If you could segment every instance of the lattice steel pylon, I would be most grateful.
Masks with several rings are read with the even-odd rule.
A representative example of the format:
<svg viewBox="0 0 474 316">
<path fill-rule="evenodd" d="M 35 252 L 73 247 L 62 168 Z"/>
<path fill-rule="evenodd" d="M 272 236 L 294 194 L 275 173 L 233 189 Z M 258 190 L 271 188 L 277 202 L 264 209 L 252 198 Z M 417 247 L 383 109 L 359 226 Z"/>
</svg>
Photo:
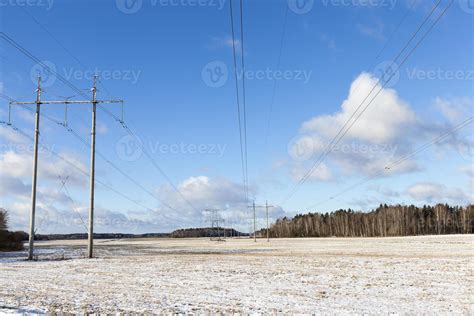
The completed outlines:
<svg viewBox="0 0 474 316">
<path fill-rule="evenodd" d="M 219 211 L 218 209 L 207 209 L 206 211 L 210 212 L 210 217 L 209 221 L 211 222 L 210 239 L 212 241 L 225 241 L 226 236 L 225 227 L 225 220 L 220 216 Z M 223 225 L 222 227 L 220 226 Z"/>
</svg>

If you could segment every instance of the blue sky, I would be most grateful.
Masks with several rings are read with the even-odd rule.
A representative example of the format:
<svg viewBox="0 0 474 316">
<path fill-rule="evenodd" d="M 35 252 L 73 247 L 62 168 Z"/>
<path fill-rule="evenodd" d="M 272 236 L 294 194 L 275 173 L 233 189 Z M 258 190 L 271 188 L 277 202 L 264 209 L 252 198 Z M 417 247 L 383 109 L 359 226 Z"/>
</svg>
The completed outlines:
<svg viewBox="0 0 474 316">
<path fill-rule="evenodd" d="M 472 124 L 440 143 L 411 158 L 387 176 L 369 181 L 340 196 L 314 208 L 309 207 L 374 174 L 385 166 L 472 116 L 474 95 L 473 22 L 472 2 L 456 0 L 387 86 L 340 143 L 340 151 L 329 154 L 323 163 L 287 202 L 285 197 L 313 164 L 331 139 L 377 80 L 380 71 L 388 66 L 438 1 L 374 1 L 368 6 L 365 1 L 299 1 L 301 12 L 293 1 L 244 1 L 244 43 L 248 148 L 248 173 L 251 196 L 260 204 L 267 200 L 274 205 L 273 218 L 305 211 L 330 211 L 342 208 L 369 210 L 381 203 L 436 203 L 467 204 L 473 201 Z M 229 0 L 121 1 L 30 1 L 9 0 L 1 2 L 1 30 L 80 89 L 90 89 L 92 73 L 100 75 L 99 99 L 119 98 L 125 100 L 125 120 L 180 192 L 176 193 L 147 157 L 140 152 L 122 127 L 103 111 L 98 112 L 97 149 L 122 170 L 139 182 L 158 198 L 153 198 L 97 157 L 97 178 L 148 208 L 142 208 L 98 185 L 96 196 L 98 231 L 167 231 L 175 228 L 207 224 L 205 208 L 218 207 L 228 224 L 248 232 L 250 215 L 243 194 L 229 8 Z M 41 224 L 38 232 L 83 232 L 77 213 L 87 218 L 88 179 L 46 151 L 40 154 L 38 220 Z M 3 124 L 1 156 L 1 206 L 10 210 L 13 229 L 26 229 L 29 215 L 31 176 L 31 150 L 23 147 L 31 142 Z M 76 93 L 2 40 L 0 47 L 1 92 L 17 100 L 34 101 L 36 75 L 42 73 L 45 80 L 43 99 L 59 99 Z M 83 169 L 88 170 L 89 149 L 60 126 L 42 117 L 41 125 L 42 145 L 68 157 Z M 69 108 L 68 125 L 83 138 L 89 139 L 90 106 L 77 105 Z M 15 106 L 12 117 L 16 126 L 33 136 L 33 114 Z M 64 115 L 64 106 L 44 105 L 41 112 L 61 121 Z M 237 50 L 241 49 L 238 1 L 233 1 Z M 419 35 L 424 33 L 450 1 L 442 0 Z M 217 65 L 225 75 L 213 86 L 209 73 Z M 2 99 L 0 105 L 2 120 L 8 120 L 8 101 Z M 267 142 L 269 111 L 275 82 L 275 95 Z M 120 105 L 108 105 L 109 110 L 120 116 Z M 168 210 L 157 201 L 164 201 L 177 210 Z M 58 177 L 69 177 L 64 190 Z M 259 211 L 259 226 L 264 225 L 263 213 Z M 286 80 L 274 73 L 278 70 L 286 73 Z M 286 14 L 287 18 L 282 42 L 282 31 Z M 194 207 L 183 201 L 182 194 Z M 281 43 L 281 60 L 277 68 Z"/>
</svg>

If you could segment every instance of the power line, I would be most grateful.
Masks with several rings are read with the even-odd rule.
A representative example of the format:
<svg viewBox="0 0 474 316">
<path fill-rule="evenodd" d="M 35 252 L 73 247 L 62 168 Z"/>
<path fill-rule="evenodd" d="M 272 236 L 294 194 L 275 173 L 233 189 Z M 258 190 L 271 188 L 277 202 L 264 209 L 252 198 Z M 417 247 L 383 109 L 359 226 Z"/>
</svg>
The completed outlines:
<svg viewBox="0 0 474 316">
<path fill-rule="evenodd" d="M 138 206 L 165 218 L 165 219 L 174 223 L 181 223 L 184 221 L 180 218 L 173 218 L 165 214 L 159 213 L 152 209 L 140 203 L 121 192 L 101 181 L 96 179 L 95 181 L 110 191 L 118 195 L 132 203 Z M 177 209 L 164 202 L 159 199 L 142 185 L 115 165 L 100 152 L 96 151 L 98 155 L 108 163 L 115 169 L 120 173 L 149 194 L 155 199 L 162 204 L 167 207 L 177 212 Z M 87 146 L 90 146 L 88 142 L 81 137 L 76 132 L 59 121 L 49 116 L 42 113 L 41 115 L 52 122 L 65 128 L 73 135 L 77 138 L 83 143 Z M 53 155 L 60 159 L 64 161 L 69 165 L 77 170 L 86 176 L 89 176 L 89 173 L 79 168 L 73 163 L 69 161 L 57 153 L 53 151 L 49 150 Z M 0 122 L 0 123 L 11 126 L 14 130 L 18 132 L 32 141 L 34 139 L 22 131 L 10 122 L 4 122 Z M 19 105 L 30 111 L 35 111 L 25 105 Z M 190 221 L 187 222 L 191 223 Z"/>
<path fill-rule="evenodd" d="M 234 73 L 235 78 L 236 100 L 237 106 L 238 124 L 239 130 L 240 150 L 242 169 L 243 182 L 246 199 L 245 203 L 247 203 L 248 198 L 247 181 L 245 169 L 245 162 L 243 145 L 242 128 L 241 116 L 240 103 L 240 97 L 238 80 L 237 71 L 237 63 L 235 41 L 234 21 L 233 14 L 233 4 L 232 0 L 230 0 L 230 16 L 231 20 L 232 40 L 233 53 Z"/>
<path fill-rule="evenodd" d="M 299 181 L 293 188 L 293 189 L 283 200 L 282 204 L 286 203 L 306 181 L 321 164 L 328 155 L 332 151 L 333 147 L 337 145 L 353 126 L 381 92 L 384 88 L 391 80 L 395 74 L 393 71 L 390 76 L 380 87 L 380 88 L 374 96 L 351 123 L 351 121 L 365 102 L 380 83 L 380 78 L 375 84 L 369 93 L 360 104 L 336 135 L 331 141 L 328 147 L 320 156 L 310 169 Z M 408 53 L 398 66 L 398 70 L 415 51 L 437 23 L 445 14 L 453 2 L 452 0 L 437 18 L 421 38 Z M 418 29 L 399 54 L 392 64 L 392 66 L 411 42 L 435 10 L 439 5 L 441 0 L 439 0 L 430 13 L 420 26 Z M 350 122 L 350 126 L 346 127 Z"/>
<path fill-rule="evenodd" d="M 32 15 L 28 10 L 21 6 L 19 6 L 21 10 L 25 13 L 43 30 L 65 51 L 80 65 L 84 68 L 86 69 L 87 68 L 76 56 L 59 41 L 49 30 Z"/>
<path fill-rule="evenodd" d="M 68 176 L 64 179 L 63 180 L 60 176 L 60 180 L 62 184 L 62 188 L 59 190 L 60 193 L 63 188 L 64 190 L 66 195 L 70 201 L 71 202 L 73 211 L 77 214 L 82 224 L 85 228 L 85 229 L 87 233 L 88 228 L 80 212 L 76 206 L 76 205 L 73 199 L 72 198 L 70 193 L 66 185 L 66 183 L 69 178 L 69 176 Z"/>
<path fill-rule="evenodd" d="M 153 198 L 171 210 L 178 211 L 177 209 L 164 202 L 158 198 L 150 191 L 137 181 L 128 174 L 122 170 L 97 149 L 96 152 L 99 157 L 100 157 L 111 166 L 118 172 L 123 176 Z M 44 117 L 54 123 L 62 127 L 63 127 L 82 143 L 88 148 L 90 148 L 90 142 L 89 142 L 78 134 L 76 131 L 57 120 L 51 117 L 44 114 L 40 115 Z M 35 111 L 29 107 L 25 105 L 19 105 L 32 112 Z"/>
<path fill-rule="evenodd" d="M 128 201 L 150 212 L 154 213 L 167 219 L 168 220 L 176 222 L 182 222 L 182 219 L 173 219 L 166 215 L 158 212 L 151 208 L 146 206 L 123 193 L 104 182 L 100 180 L 96 179 L 95 181 L 106 189 L 110 191 Z M 89 176 L 89 173 L 76 165 L 75 163 L 70 161 L 52 149 L 46 147 L 45 149 L 57 158 L 61 160 L 71 167 L 87 177 Z M 25 132 L 16 126 L 16 125 L 1 121 L 0 123 L 8 126 L 12 128 L 12 129 L 31 141 L 35 140 Z M 44 136 L 41 137 L 44 139 Z"/>
<path fill-rule="evenodd" d="M 383 175 L 389 170 L 391 170 L 417 154 L 442 141 L 456 132 L 469 125 L 474 122 L 474 117 L 472 116 L 467 119 L 456 125 L 450 129 L 446 132 L 434 138 L 428 142 L 418 147 L 413 151 L 405 155 L 399 159 L 393 162 L 388 164 L 381 170 L 367 178 L 350 186 L 322 201 L 305 208 L 307 210 L 325 203 L 358 187 L 368 182 L 377 178 L 378 176 Z"/>
<path fill-rule="evenodd" d="M 88 69 L 88 67 L 75 55 L 64 45 L 59 40 L 54 34 L 53 34 L 38 20 L 26 9 L 22 7 L 20 7 L 23 11 L 24 12 L 44 31 L 70 56 L 84 69 Z M 99 78 L 98 82 L 102 87 L 108 96 L 115 99 Z"/>
<path fill-rule="evenodd" d="M 248 152 L 247 133 L 247 129 L 246 106 L 246 101 L 245 70 L 245 62 L 244 37 L 243 14 L 243 0 L 240 0 L 240 19 L 241 41 L 241 54 L 242 76 L 242 85 L 243 107 L 243 123 L 244 127 L 245 159 L 245 169 L 247 184 L 246 188 L 247 196 L 247 203 L 248 201 L 249 182 L 248 173 Z"/>
<path fill-rule="evenodd" d="M 275 99 L 277 83 L 277 79 L 273 81 L 272 95 L 270 104 L 269 108 L 268 117 L 265 134 L 265 139 L 264 144 L 266 148 L 267 145 L 270 131 L 270 127 L 273 113 L 273 108 Z M 288 14 L 289 8 L 289 6 L 286 2 L 285 9 L 286 7 L 283 23 L 283 27 L 281 35 L 279 51 L 276 70 L 279 70 L 281 65 L 281 60 L 283 48 L 283 45 L 285 37 L 287 21 Z"/>
<path fill-rule="evenodd" d="M 197 208 L 194 207 L 194 206 L 184 195 L 176 186 L 169 177 L 150 154 L 145 146 L 141 143 L 140 139 L 127 125 L 123 124 L 122 125 L 125 130 L 126 130 L 129 135 L 133 137 L 138 145 L 141 149 L 143 153 L 150 161 L 155 168 L 165 179 L 168 183 L 179 196 L 193 209 L 198 212 Z"/>
<path fill-rule="evenodd" d="M 40 220 L 36 226 L 34 232 L 35 235 L 37 235 L 37 233 L 43 225 L 44 219 L 43 217 L 40 217 Z M 61 178 L 59 174 L 58 177 L 60 180 L 60 187 L 57 191 L 58 194 L 60 194 L 65 185 L 65 181 L 61 180 Z M 44 206 L 40 207 L 47 211 L 51 208 L 55 201 L 53 201 Z M 87 228 L 86 226 L 86 230 L 87 232 Z M 67 180 L 68 176 L 66 179 Z M 81 219 L 82 221 L 82 216 Z"/>
<path fill-rule="evenodd" d="M 143 152 L 152 163 L 154 166 L 165 179 L 169 184 L 191 208 L 197 211 L 197 209 L 187 200 L 183 194 L 174 184 L 169 177 L 164 171 L 151 156 L 146 149 L 141 143 L 136 135 L 129 127 L 125 125 L 124 121 L 111 112 L 107 110 L 102 106 L 98 103 L 98 107 L 111 116 L 117 121 L 122 124 L 122 127 L 128 132 L 130 136 L 134 137 L 137 141 L 137 142 L 141 147 Z M 12 39 L 12 38 L 3 32 L 0 32 L 0 36 L 8 43 L 41 66 L 49 72 L 53 74 L 62 82 L 78 94 L 83 96 L 88 97 L 84 92 L 62 76 L 58 73 L 46 65 L 25 48 Z"/>
<path fill-rule="evenodd" d="M 409 15 L 412 11 L 414 7 L 417 2 L 417 0 L 412 0 L 411 4 L 410 5 L 407 9 L 406 12 L 400 20 L 393 32 L 390 36 L 388 40 L 386 41 L 384 45 L 378 53 L 375 58 L 377 61 L 388 46 L 393 39 L 395 35 L 398 31 Z"/>
<path fill-rule="evenodd" d="M 78 94 L 84 97 L 89 98 L 82 90 L 78 88 L 73 84 L 57 72 L 52 69 L 36 57 L 29 51 L 14 40 L 4 32 L 0 32 L 0 37 L 2 38 L 9 44 L 18 50 L 23 54 L 30 59 L 34 61 L 44 69 L 55 76 L 58 79 L 67 86 Z"/>
</svg>

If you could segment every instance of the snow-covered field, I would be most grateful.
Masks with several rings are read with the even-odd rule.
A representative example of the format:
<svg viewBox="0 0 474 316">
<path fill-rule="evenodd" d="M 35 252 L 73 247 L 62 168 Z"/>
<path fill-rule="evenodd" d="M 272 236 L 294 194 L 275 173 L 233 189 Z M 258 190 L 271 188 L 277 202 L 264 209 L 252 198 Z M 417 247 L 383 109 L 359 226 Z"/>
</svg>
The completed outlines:
<svg viewBox="0 0 474 316">
<path fill-rule="evenodd" d="M 300 239 L 260 240 L 256 243 L 248 239 L 229 239 L 225 242 L 215 242 L 204 239 L 163 239 L 96 241 L 97 259 L 81 259 L 85 249 L 85 241 L 38 242 L 38 261 L 30 262 L 24 261 L 26 255 L 0 254 L 0 311 L 43 312 L 161 312 L 189 313 L 194 312 L 318 313 L 437 314 L 442 313 L 473 314 L 474 256 L 474 236 L 470 235 L 346 239 L 338 238 Z"/>
</svg>

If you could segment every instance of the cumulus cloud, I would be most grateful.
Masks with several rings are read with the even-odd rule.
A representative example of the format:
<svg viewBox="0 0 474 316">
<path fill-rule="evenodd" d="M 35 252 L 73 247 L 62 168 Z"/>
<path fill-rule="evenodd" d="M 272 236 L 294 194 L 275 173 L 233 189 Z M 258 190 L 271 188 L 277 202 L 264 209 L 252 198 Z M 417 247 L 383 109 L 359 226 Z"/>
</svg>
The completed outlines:
<svg viewBox="0 0 474 316">
<path fill-rule="evenodd" d="M 437 202 L 435 203 L 450 202 L 461 205 L 472 202 L 472 196 L 470 197 L 462 190 L 458 188 L 448 188 L 444 185 L 436 183 L 430 182 L 420 182 L 410 186 L 407 190 L 407 194 L 412 198 L 419 201 L 424 201 L 430 203 Z"/>
<path fill-rule="evenodd" d="M 376 143 L 384 143 L 393 141 L 400 138 L 406 132 L 412 129 L 412 125 L 417 125 L 417 119 L 415 114 L 411 109 L 408 104 L 399 97 L 395 90 L 389 89 L 383 89 L 382 91 L 372 103 L 369 109 L 360 118 L 355 125 L 351 128 L 346 137 L 350 139 L 354 139 Z M 334 136 L 364 100 L 373 87 L 377 82 L 376 78 L 370 74 L 366 73 L 362 73 L 352 84 L 350 89 L 348 98 L 343 102 L 340 111 L 332 115 L 325 115 L 316 117 L 304 123 L 302 127 L 302 132 L 314 133 L 318 133 L 328 137 Z M 378 86 L 375 91 L 379 90 L 380 86 Z"/>
<path fill-rule="evenodd" d="M 168 185 L 163 186 L 158 189 L 158 195 L 161 200 L 173 207 L 177 211 L 173 211 L 165 208 L 162 209 L 170 216 L 177 217 L 188 226 L 210 225 L 210 215 L 207 209 L 220 209 L 220 215 L 225 221 L 226 225 L 230 225 L 248 231 L 247 223 L 250 218 L 251 213 L 246 202 L 246 196 L 243 185 L 224 178 L 212 178 L 205 176 L 193 176 L 186 179 L 177 185 L 178 193 L 174 189 Z M 271 210 L 271 218 L 276 218 L 280 216 L 284 213 L 281 207 L 277 206 Z M 250 187 L 249 196 L 254 196 L 257 190 L 254 188 Z M 260 209 L 256 216 L 262 220 L 265 215 Z"/>
<path fill-rule="evenodd" d="M 411 152 L 420 144 L 428 141 L 444 133 L 452 128 L 452 123 L 439 123 L 431 121 L 425 121 L 417 115 L 408 102 L 402 99 L 394 89 L 386 88 L 382 89 L 374 75 L 367 73 L 362 73 L 352 83 L 347 97 L 342 103 L 339 111 L 331 114 L 317 116 L 303 123 L 300 129 L 300 136 L 290 142 L 288 150 L 290 155 L 294 160 L 290 173 L 293 179 L 301 174 L 306 174 L 301 169 L 308 171 L 315 161 L 325 153 L 329 152 L 321 173 L 311 177 L 313 181 L 327 180 L 329 174 L 334 174 L 336 169 L 344 175 L 360 174 L 366 176 L 380 175 L 381 171 L 385 171 L 384 176 L 415 171 L 421 169 L 415 157 L 406 160 L 390 169 L 384 168 Z M 462 115 L 471 104 L 468 99 L 448 100 L 438 98 L 435 103 L 437 108 L 451 121 Z M 454 135 L 435 146 L 442 148 L 458 149 L 459 146 L 465 146 L 467 142 Z M 340 130 L 347 131 L 342 139 L 335 145 L 330 143 Z M 360 113 L 373 98 L 369 108 L 359 117 Z M 374 100 L 373 97 L 380 89 L 380 92 Z M 452 105 L 457 104 L 456 110 Z M 359 119 L 353 124 L 355 118 Z"/>
<path fill-rule="evenodd" d="M 323 166 L 320 173 L 311 178 L 315 180 L 327 180 L 332 173 L 328 168 L 338 167 L 344 174 L 361 173 L 365 175 L 372 175 L 383 170 L 386 165 L 412 148 L 411 143 L 407 142 L 416 133 L 421 124 L 415 113 L 405 101 L 401 99 L 394 89 L 383 89 L 371 105 L 351 128 L 337 145 L 331 146 L 330 142 L 343 127 L 347 121 L 352 122 L 351 117 L 361 103 L 365 106 L 370 98 L 364 102 L 365 98 L 377 83 L 377 79 L 372 75 L 367 73 L 363 73 L 355 79 L 350 88 L 348 96 L 343 102 L 339 111 L 333 114 L 317 116 L 303 123 L 300 129 L 301 137 L 290 145 L 289 151 L 292 158 L 301 157 L 306 159 L 306 171 L 312 163 L 325 152 L 330 150 L 329 158 L 332 164 Z M 412 160 L 398 166 L 396 172 L 404 172 L 418 169 L 417 165 Z M 300 174 L 301 162 L 298 162 L 291 172 L 293 176 Z M 375 91 L 379 90 L 380 86 L 376 87 Z"/>
</svg>

